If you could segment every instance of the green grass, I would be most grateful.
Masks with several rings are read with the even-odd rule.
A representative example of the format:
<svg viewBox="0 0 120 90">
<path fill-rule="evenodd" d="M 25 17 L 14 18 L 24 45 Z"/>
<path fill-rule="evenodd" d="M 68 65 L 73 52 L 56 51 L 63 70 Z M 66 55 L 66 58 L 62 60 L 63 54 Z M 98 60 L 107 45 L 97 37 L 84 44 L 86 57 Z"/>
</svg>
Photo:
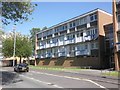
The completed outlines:
<svg viewBox="0 0 120 90">
<path fill-rule="evenodd" d="M 102 73 L 102 75 L 111 76 L 117 76 L 117 78 L 120 74 L 120 72 L 115 71 L 112 71 L 108 72 Z"/>
<path fill-rule="evenodd" d="M 77 71 L 81 70 L 81 68 L 75 67 L 69 67 L 65 68 L 61 66 L 47 67 L 49 66 L 34 66 L 30 65 L 30 68 L 37 69 L 42 69 L 55 70 L 60 70 L 61 71 L 66 70 L 70 70 Z"/>
</svg>

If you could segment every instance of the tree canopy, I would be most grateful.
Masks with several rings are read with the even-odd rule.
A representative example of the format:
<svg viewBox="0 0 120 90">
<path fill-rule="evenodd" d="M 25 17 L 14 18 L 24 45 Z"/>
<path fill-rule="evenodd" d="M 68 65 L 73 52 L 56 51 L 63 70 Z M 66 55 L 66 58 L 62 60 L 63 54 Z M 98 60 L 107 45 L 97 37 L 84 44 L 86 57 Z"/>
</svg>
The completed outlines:
<svg viewBox="0 0 120 90">
<path fill-rule="evenodd" d="M 28 1 L 24 0 L 27 2 L 11 2 L 8 0 L 8 2 L 2 2 L 2 5 L 0 7 L 2 7 L 2 20 L 3 24 L 7 25 L 8 24 L 12 21 L 15 23 L 18 22 L 23 23 L 23 21 L 27 21 L 28 20 L 28 16 L 31 15 L 35 8 L 36 5 L 37 7 L 37 4 L 34 4 L 29 1 L 31 0 L 26 0 Z M 17 0 L 13 0 L 15 1 Z"/>
<path fill-rule="evenodd" d="M 42 29 L 38 28 L 32 28 L 30 31 L 30 37 L 32 42 L 33 50 L 35 50 L 35 37 L 36 33 L 37 33 Z"/>
<path fill-rule="evenodd" d="M 16 47 L 15 54 L 16 52 L 15 56 L 20 57 L 27 57 L 31 56 L 32 52 L 32 45 L 30 39 L 26 36 L 21 36 L 17 35 L 16 38 Z M 12 57 L 13 56 L 13 52 L 14 46 L 13 48 L 14 41 L 14 37 L 9 37 L 11 38 L 7 38 L 3 40 L 3 43 L 2 52 L 5 57 Z"/>
</svg>

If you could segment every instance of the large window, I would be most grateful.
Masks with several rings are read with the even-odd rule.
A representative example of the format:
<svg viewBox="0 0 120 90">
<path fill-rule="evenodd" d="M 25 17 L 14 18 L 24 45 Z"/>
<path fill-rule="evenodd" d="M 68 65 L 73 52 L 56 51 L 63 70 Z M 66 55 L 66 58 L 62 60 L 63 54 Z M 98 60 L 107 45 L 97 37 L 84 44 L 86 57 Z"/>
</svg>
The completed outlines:
<svg viewBox="0 0 120 90">
<path fill-rule="evenodd" d="M 90 21 L 94 21 L 97 20 L 97 14 L 92 14 L 94 15 L 90 15 Z"/>
<path fill-rule="evenodd" d="M 120 15 L 118 15 L 118 22 L 120 22 Z"/>
</svg>

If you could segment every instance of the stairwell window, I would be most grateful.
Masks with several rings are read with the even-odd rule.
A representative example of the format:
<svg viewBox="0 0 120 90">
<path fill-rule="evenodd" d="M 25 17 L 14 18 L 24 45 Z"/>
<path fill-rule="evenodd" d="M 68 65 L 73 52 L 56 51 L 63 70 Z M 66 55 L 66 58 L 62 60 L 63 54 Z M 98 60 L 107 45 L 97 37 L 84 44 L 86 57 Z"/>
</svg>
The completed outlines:
<svg viewBox="0 0 120 90">
<path fill-rule="evenodd" d="M 118 15 L 118 22 L 120 22 L 120 15 Z"/>
</svg>

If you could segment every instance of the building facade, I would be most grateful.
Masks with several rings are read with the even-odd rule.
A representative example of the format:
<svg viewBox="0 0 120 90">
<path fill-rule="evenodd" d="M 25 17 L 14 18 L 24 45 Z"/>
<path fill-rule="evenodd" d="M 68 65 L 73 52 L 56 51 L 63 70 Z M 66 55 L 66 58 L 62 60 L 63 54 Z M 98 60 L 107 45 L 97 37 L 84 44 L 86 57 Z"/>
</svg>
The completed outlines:
<svg viewBox="0 0 120 90">
<path fill-rule="evenodd" d="M 116 70 L 120 70 L 120 0 L 113 0 L 113 20 L 114 34 L 114 44 L 115 42 L 114 47 L 114 56 L 115 66 Z"/>
<path fill-rule="evenodd" d="M 105 54 L 106 66 L 109 68 L 114 68 L 115 67 L 114 56 L 114 44 L 113 31 L 113 23 L 109 23 L 111 24 L 108 24 L 104 26 L 105 36 Z"/>
<path fill-rule="evenodd" d="M 96 9 L 91 11 L 76 17 L 68 20 L 64 22 L 60 23 L 49 28 L 36 34 L 36 48 L 35 52 L 36 56 L 36 64 L 39 65 L 58 66 L 62 66 L 66 67 L 73 66 L 89 66 L 92 68 L 104 68 L 106 67 L 105 62 L 106 62 L 105 57 L 105 36 L 104 25 L 111 23 L 112 23 L 112 15 L 100 9 Z"/>
</svg>

